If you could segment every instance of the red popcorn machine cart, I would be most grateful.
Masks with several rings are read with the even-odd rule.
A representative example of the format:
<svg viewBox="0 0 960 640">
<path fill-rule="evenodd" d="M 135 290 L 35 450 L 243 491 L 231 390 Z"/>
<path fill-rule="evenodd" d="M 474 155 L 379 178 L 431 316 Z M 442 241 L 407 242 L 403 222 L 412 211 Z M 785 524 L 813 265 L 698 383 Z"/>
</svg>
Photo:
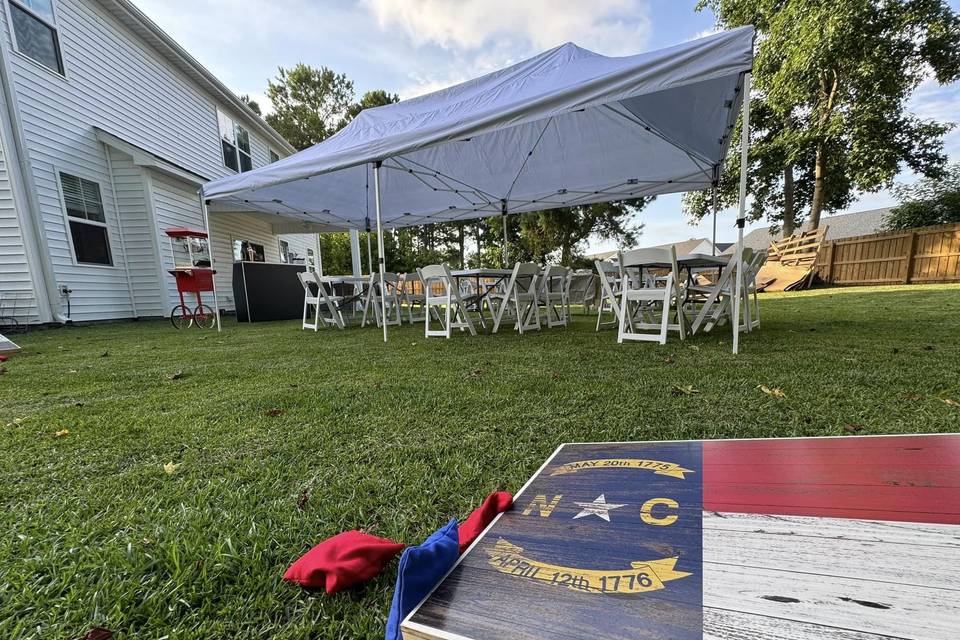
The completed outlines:
<svg viewBox="0 0 960 640">
<path fill-rule="evenodd" d="M 165 230 L 168 237 L 173 261 L 173 268 L 168 271 L 175 278 L 180 301 L 171 311 L 170 320 L 174 327 L 178 329 L 194 326 L 204 329 L 209 329 L 217 326 L 219 311 L 214 286 L 214 276 L 216 271 L 212 269 L 208 235 L 206 231 L 178 227 Z M 214 308 L 205 303 L 200 295 L 205 292 L 212 293 Z M 195 301 L 186 296 L 183 294 L 193 294 Z"/>
</svg>

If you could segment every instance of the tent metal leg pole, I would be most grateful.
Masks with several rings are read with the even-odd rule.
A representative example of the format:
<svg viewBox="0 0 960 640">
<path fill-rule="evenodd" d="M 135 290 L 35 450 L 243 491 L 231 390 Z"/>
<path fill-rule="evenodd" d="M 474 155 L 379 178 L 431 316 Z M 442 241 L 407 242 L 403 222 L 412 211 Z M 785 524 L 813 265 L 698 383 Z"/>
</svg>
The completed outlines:
<svg viewBox="0 0 960 640">
<path fill-rule="evenodd" d="M 733 304 L 733 316 L 732 320 L 733 332 L 733 353 L 737 355 L 739 347 L 741 300 L 743 281 L 743 242 L 746 206 L 749 134 L 750 97 L 751 73 L 745 73 L 743 84 L 743 104 L 741 142 L 740 180 L 739 191 L 739 209 L 737 222 L 738 232 L 738 238 L 736 252 L 735 290 Z"/>
<path fill-rule="evenodd" d="M 716 247 L 717 235 L 718 196 L 718 191 L 716 182 L 715 182 L 712 189 L 713 228 L 712 233 L 712 255 L 716 255 L 717 251 Z"/>
<path fill-rule="evenodd" d="M 377 161 L 373 166 L 373 170 L 375 193 L 376 221 L 377 227 L 378 257 L 380 280 L 381 296 L 381 312 L 384 342 L 387 342 L 388 336 L 388 320 L 386 304 L 385 263 L 384 245 L 382 225 L 381 204 L 381 197 L 379 173 L 381 162 Z"/>
<path fill-rule="evenodd" d="M 208 205 L 201 192 L 200 197 L 201 206 L 204 220 L 205 229 L 207 233 L 207 244 L 210 260 L 210 268 L 214 269 L 213 258 L 213 242 L 212 233 L 210 227 Z M 214 309 L 216 318 L 217 331 L 221 332 L 222 328 L 221 325 L 220 310 L 216 286 L 215 274 L 212 278 L 212 284 L 214 305 Z"/>
<path fill-rule="evenodd" d="M 373 269 L 372 248 L 371 234 L 369 228 L 367 231 L 367 239 L 368 267 L 368 272 L 373 275 Z"/>
<path fill-rule="evenodd" d="M 503 258 L 504 268 L 509 268 L 509 256 L 508 233 L 507 215 L 508 213 L 506 200 L 501 200 L 501 211 L 503 234 Z"/>
</svg>

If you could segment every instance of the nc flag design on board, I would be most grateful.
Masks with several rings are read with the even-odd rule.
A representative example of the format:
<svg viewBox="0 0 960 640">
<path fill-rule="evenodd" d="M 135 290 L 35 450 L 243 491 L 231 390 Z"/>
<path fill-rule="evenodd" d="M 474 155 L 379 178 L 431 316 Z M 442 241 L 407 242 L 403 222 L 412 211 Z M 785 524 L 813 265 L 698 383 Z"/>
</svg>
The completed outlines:
<svg viewBox="0 0 960 640">
<path fill-rule="evenodd" d="M 500 516 L 401 626 L 409 638 L 450 640 L 577 637 L 690 639 L 710 637 L 793 638 L 864 638 L 885 637 L 954 639 L 960 612 L 956 571 L 960 558 L 960 435 L 750 440 L 563 445 L 515 498 L 514 508 Z"/>
</svg>

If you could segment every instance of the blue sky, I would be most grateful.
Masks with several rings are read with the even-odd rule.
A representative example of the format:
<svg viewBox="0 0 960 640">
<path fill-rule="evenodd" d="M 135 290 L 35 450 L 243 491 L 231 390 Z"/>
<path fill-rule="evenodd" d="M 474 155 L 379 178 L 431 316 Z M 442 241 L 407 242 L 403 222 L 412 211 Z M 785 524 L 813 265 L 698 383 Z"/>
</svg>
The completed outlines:
<svg viewBox="0 0 960 640">
<path fill-rule="evenodd" d="M 301 62 L 346 73 L 354 82 L 357 93 L 382 88 L 408 98 L 486 73 L 567 41 L 607 55 L 624 55 L 663 47 L 707 33 L 714 27 L 712 13 L 695 13 L 693 0 L 276 0 L 135 0 L 139 7 L 238 94 L 248 93 L 269 109 L 264 93 L 268 79 L 274 77 L 279 66 L 288 67 Z M 653 244 L 710 236 L 710 222 L 691 227 L 680 210 L 680 196 L 661 196 L 638 216 L 645 224 L 644 243 Z M 941 88 L 932 82 L 921 85 L 910 106 L 917 115 L 960 123 L 960 83 Z M 894 203 L 888 192 L 864 194 L 850 210 L 870 209 Z M 734 211 L 727 211 L 718 220 L 718 241 L 735 240 Z M 960 129 L 949 133 L 946 142 L 951 161 L 960 162 Z M 609 243 L 593 242 L 590 249 L 607 248 Z M 954 9 L 960 9 L 960 0 L 950 0 Z M 914 176 L 902 175 L 900 181 L 912 181 Z"/>
</svg>

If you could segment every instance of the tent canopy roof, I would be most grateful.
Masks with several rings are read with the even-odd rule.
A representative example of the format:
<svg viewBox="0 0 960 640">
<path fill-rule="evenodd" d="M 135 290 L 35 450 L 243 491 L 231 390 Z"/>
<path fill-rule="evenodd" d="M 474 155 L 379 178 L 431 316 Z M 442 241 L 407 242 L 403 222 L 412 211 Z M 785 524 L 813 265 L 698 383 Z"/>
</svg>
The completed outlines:
<svg viewBox="0 0 960 640">
<path fill-rule="evenodd" d="M 754 29 L 748 26 L 656 51 L 622 58 L 605 57 L 568 43 L 507 68 L 434 93 L 382 107 L 365 110 L 344 129 L 319 144 L 260 169 L 210 182 L 203 187 L 203 198 L 290 218 L 329 230 L 368 229 L 374 216 L 372 163 L 381 162 L 382 223 L 389 228 L 492 216 L 505 210 L 515 213 L 706 188 L 712 184 L 715 170 L 725 157 L 742 97 L 742 76 L 752 68 Z"/>
</svg>

